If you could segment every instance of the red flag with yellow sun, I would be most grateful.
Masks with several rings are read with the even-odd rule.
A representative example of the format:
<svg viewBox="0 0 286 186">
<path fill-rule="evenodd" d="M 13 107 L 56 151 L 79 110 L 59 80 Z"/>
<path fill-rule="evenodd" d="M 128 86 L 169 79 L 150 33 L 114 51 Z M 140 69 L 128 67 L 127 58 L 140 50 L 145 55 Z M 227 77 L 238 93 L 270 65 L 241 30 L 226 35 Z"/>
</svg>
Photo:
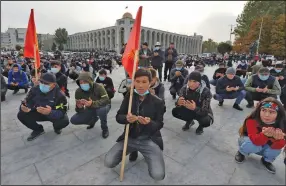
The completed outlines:
<svg viewBox="0 0 286 186">
<path fill-rule="evenodd" d="M 134 24 L 128 40 L 125 50 L 122 57 L 122 64 L 129 75 L 130 79 L 132 77 L 133 71 L 133 66 L 136 65 L 136 68 L 137 70 L 139 58 L 135 61 L 135 55 L 137 50 L 138 52 L 140 39 L 141 27 L 142 10 L 142 6 L 140 6 L 138 10 Z"/>
</svg>

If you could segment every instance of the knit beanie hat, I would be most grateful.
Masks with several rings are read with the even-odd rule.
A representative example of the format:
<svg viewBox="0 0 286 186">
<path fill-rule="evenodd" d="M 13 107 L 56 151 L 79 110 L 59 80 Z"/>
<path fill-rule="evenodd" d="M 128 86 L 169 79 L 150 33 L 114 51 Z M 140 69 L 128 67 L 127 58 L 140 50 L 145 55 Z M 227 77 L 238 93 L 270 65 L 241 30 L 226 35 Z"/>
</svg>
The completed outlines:
<svg viewBox="0 0 286 186">
<path fill-rule="evenodd" d="M 226 70 L 226 74 L 230 74 L 235 75 L 236 74 L 236 70 L 232 67 L 230 67 Z"/>
<path fill-rule="evenodd" d="M 201 82 L 201 74 L 197 71 L 193 71 L 193 72 L 189 74 L 188 80 L 195 80 L 193 81 Z"/>
</svg>

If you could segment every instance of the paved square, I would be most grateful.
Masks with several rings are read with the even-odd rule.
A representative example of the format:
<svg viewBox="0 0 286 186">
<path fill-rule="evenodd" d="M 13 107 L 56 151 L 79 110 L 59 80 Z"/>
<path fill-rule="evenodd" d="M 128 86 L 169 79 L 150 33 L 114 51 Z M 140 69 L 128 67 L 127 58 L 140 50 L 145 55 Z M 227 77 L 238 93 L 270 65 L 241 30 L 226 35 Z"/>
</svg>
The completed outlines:
<svg viewBox="0 0 286 186">
<path fill-rule="evenodd" d="M 120 183 L 119 178 L 120 165 L 113 169 L 105 168 L 103 162 L 105 153 L 114 145 L 117 138 L 122 132 L 124 128 L 115 121 L 115 116 L 122 100 L 122 95 L 117 92 L 112 101 L 112 106 L 109 116 L 108 123 L 110 130 L 110 136 L 106 139 L 102 139 L 100 125 L 96 124 L 95 128 L 91 130 L 86 130 L 86 126 L 76 126 L 70 125 L 64 129 L 61 135 L 55 135 L 51 123 L 43 123 L 46 133 L 32 142 L 27 142 L 26 139 L 31 131 L 22 125 L 17 119 L 16 115 L 18 111 L 20 102 L 25 96 L 22 92 L 13 96 L 10 90 L 7 94 L 7 101 L 1 104 L 1 185 L 16 184 L 38 185 L 43 184 L 73 184 L 88 185 L 99 184 L 103 185 L 152 184 L 216 184 L 220 185 L 224 184 L 275 185 L 285 185 L 285 167 L 281 154 L 274 163 L 278 172 L 274 175 L 268 173 L 260 163 L 260 157 L 255 155 L 250 156 L 244 164 L 237 165 L 233 159 L 237 149 L 238 130 L 244 119 L 252 110 L 246 108 L 246 102 L 242 101 L 243 113 L 232 108 L 234 100 L 227 100 L 223 107 L 219 107 L 217 101 L 212 100 L 212 108 L 214 113 L 215 121 L 213 125 L 205 130 L 203 135 L 197 136 L 194 130 L 197 126 L 197 122 L 194 127 L 185 133 L 181 129 L 185 122 L 173 118 L 171 113 L 174 103 L 168 90 L 171 83 L 165 83 L 167 112 L 164 117 L 164 127 L 162 133 L 165 147 L 164 152 L 166 168 L 166 178 L 162 181 L 156 182 L 151 179 L 148 174 L 147 166 L 141 154 L 136 162 L 131 163 L 127 161 L 124 181 Z M 73 116 L 75 107 L 74 94 L 77 87 L 75 82 L 69 81 L 68 87 L 71 93 L 69 116 Z M 124 75 L 124 71 L 122 67 L 110 74 L 117 90 Z M 216 67 L 206 67 L 205 71 L 210 80 Z"/>
</svg>

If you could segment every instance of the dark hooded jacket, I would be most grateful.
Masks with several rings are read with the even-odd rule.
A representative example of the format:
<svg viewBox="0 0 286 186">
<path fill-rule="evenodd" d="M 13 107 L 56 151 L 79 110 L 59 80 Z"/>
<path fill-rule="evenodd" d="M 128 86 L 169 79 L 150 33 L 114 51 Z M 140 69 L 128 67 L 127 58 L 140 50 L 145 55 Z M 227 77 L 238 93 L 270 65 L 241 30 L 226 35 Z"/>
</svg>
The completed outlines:
<svg viewBox="0 0 286 186">
<path fill-rule="evenodd" d="M 86 72 L 81 72 L 83 73 L 80 73 L 78 78 L 76 82 L 78 84 L 79 88 L 76 90 L 75 94 L 75 98 L 76 100 L 85 99 L 87 100 L 92 99 L 92 104 L 90 108 L 86 108 L 89 109 L 93 109 L 103 107 L 111 103 L 107 93 L 104 87 L 103 86 L 93 82 L 93 80 L 90 73 Z M 83 80 L 89 82 L 90 87 L 89 91 L 83 91 L 80 87 L 80 80 Z M 84 108 L 77 108 L 76 106 L 76 112 L 80 112 L 84 111 Z"/>
<path fill-rule="evenodd" d="M 138 138 L 143 139 L 150 139 L 153 141 L 163 150 L 163 142 L 161 134 L 159 129 L 163 128 L 164 103 L 161 99 L 154 95 L 148 94 L 142 102 L 140 102 L 138 94 L 133 94 L 133 97 L 131 113 L 134 115 L 148 117 L 152 120 L 148 125 L 143 125 L 137 122 L 130 124 L 129 134 L 129 138 L 138 139 Z M 120 124 L 124 124 L 124 125 L 128 124 L 126 117 L 128 110 L 129 101 L 130 97 L 130 93 L 128 92 L 123 101 L 117 113 L 116 117 L 116 121 Z M 117 142 L 124 139 L 125 131 L 118 139 Z"/>
<path fill-rule="evenodd" d="M 211 103 L 212 95 L 209 89 L 207 88 L 205 83 L 202 83 L 200 87 L 198 89 L 194 90 L 189 89 L 187 84 L 183 86 L 181 90 L 180 89 L 179 97 L 183 97 L 187 100 L 194 100 L 192 101 L 196 102 L 196 108 L 194 111 L 197 115 L 204 116 L 209 116 L 213 119 L 211 120 L 214 121 L 214 118 L 210 103 Z M 176 104 L 177 106 L 177 101 Z"/>
</svg>

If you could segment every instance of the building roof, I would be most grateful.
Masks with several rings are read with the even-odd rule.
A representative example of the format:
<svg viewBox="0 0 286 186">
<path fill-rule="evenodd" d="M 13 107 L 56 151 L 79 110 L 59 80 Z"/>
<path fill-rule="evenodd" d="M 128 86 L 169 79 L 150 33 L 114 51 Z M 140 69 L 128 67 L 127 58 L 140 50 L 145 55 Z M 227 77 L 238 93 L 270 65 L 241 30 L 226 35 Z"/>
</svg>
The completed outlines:
<svg viewBox="0 0 286 186">
<path fill-rule="evenodd" d="M 127 12 L 123 14 L 122 18 L 125 19 L 123 18 L 128 18 L 133 19 L 133 17 L 131 13 Z"/>
</svg>

